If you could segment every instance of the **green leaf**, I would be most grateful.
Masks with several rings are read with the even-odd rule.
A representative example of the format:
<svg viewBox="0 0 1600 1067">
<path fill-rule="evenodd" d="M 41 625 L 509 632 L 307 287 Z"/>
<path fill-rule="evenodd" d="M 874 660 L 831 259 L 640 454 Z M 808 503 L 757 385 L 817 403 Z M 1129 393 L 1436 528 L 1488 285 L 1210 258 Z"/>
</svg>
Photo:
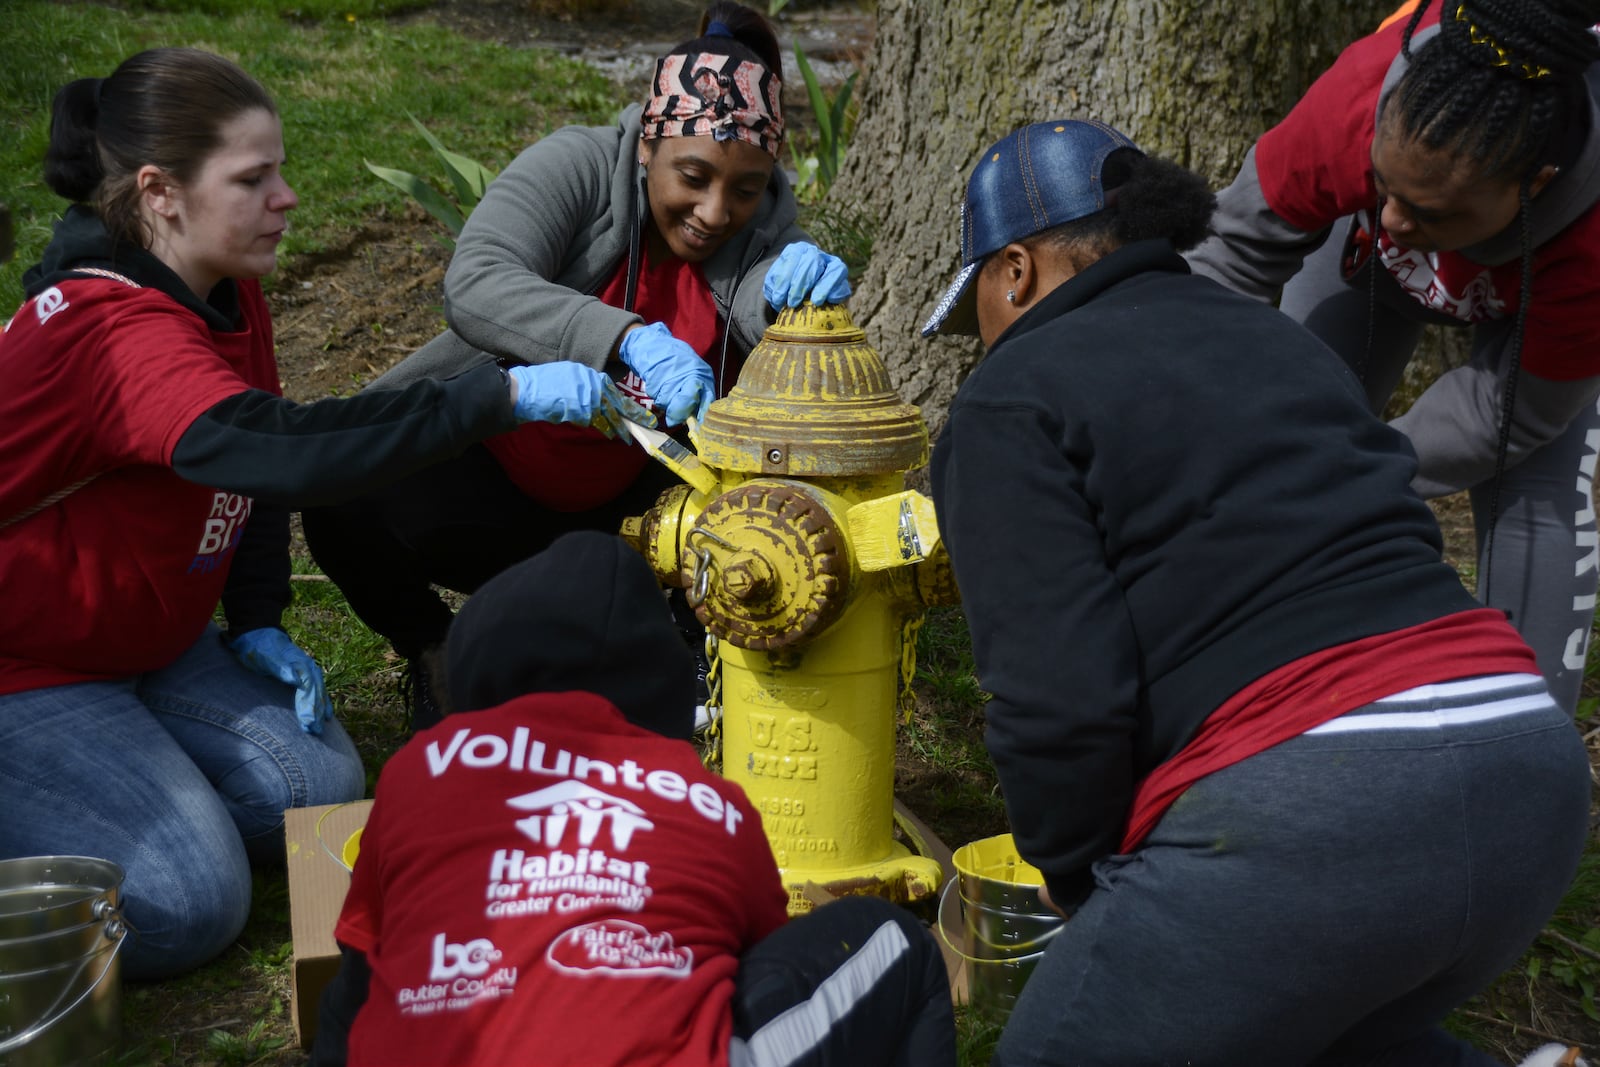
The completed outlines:
<svg viewBox="0 0 1600 1067">
<path fill-rule="evenodd" d="M 369 171 L 385 181 L 411 196 L 433 217 L 444 225 L 454 235 L 459 236 L 465 220 L 460 211 L 431 186 L 416 176 L 407 172 L 380 166 L 368 161 L 364 162 Z"/>
<path fill-rule="evenodd" d="M 832 116 L 832 125 L 835 132 L 835 155 L 843 143 L 846 123 L 846 112 L 852 95 L 853 89 L 859 75 L 859 71 L 852 71 L 835 97 L 831 108 Z"/>
<path fill-rule="evenodd" d="M 824 156 L 828 153 L 834 137 L 828 107 L 819 83 L 802 49 L 797 44 L 794 49 L 796 60 L 806 86 L 809 101 L 819 127 L 819 138 Z"/>
<path fill-rule="evenodd" d="M 461 206 L 469 212 L 480 200 L 489 182 L 495 177 L 495 173 L 486 168 L 476 161 L 447 149 L 414 115 L 407 111 L 407 117 L 430 145 L 443 163 Z"/>
</svg>

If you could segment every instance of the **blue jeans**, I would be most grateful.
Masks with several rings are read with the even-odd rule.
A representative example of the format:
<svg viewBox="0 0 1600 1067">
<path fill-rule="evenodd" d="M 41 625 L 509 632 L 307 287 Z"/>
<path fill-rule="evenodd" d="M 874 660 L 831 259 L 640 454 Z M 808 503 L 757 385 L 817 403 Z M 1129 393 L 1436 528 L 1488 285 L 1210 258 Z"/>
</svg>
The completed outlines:
<svg viewBox="0 0 1600 1067">
<path fill-rule="evenodd" d="M 1294 1064 L 1488 1067 L 1498 1061 L 1447 1035 L 1437 1024 L 1515 963 L 1553 911 L 1576 869 L 1588 829 L 1588 757 L 1574 725 L 1533 676 L 1465 703 L 1445 685 L 1402 706 L 1383 700 L 1204 778 L 1181 796 L 1138 850 L 1096 864 L 1096 889 L 1053 940 L 1018 1000 L 993 1062 L 1008 1067 Z M 1504 706 L 1521 700 L 1525 711 L 1471 722 L 1474 707 Z M 1382 711 L 1397 717 L 1354 723 Z"/>
<path fill-rule="evenodd" d="M 0 696 L 0 858 L 58 854 L 90 855 L 114 861 L 124 869 L 123 911 L 137 933 L 124 951 L 123 973 L 130 978 L 160 978 L 190 970 L 215 956 L 237 937 L 249 913 L 252 861 L 283 861 L 283 813 L 285 808 L 357 800 L 366 790 L 361 759 L 340 724 L 328 721 L 320 738 L 302 733 L 295 715 L 292 687 L 255 674 L 238 663 L 213 625 L 192 648 L 170 666 L 136 678 L 65 685 Z"/>
</svg>

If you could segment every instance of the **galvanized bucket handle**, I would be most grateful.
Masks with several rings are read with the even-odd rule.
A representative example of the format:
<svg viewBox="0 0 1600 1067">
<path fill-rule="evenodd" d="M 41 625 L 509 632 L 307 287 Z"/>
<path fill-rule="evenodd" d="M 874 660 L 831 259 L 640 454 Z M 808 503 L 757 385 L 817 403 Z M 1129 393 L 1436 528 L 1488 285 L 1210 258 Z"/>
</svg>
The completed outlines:
<svg viewBox="0 0 1600 1067">
<path fill-rule="evenodd" d="M 93 906 L 93 919 L 106 921 L 103 933 L 106 938 L 115 940 L 115 944 L 100 973 L 66 1008 L 56 1011 L 58 1006 L 95 957 L 102 954 L 104 950 L 84 957 L 53 1003 L 42 1012 L 40 1018 L 13 1036 L 0 1040 L 0 1054 L 8 1053 L 24 1045 L 69 1015 L 100 986 L 105 979 L 132 930 L 122 917 L 119 909 L 107 899 L 96 900 Z"/>
<path fill-rule="evenodd" d="M 1025 954 L 1010 956 L 1003 959 L 993 959 L 976 957 L 967 953 L 964 948 L 955 944 L 950 940 L 944 920 L 944 910 L 949 891 L 959 879 L 959 874 L 948 879 L 940 893 L 935 925 L 944 944 L 953 952 L 965 961 L 981 964 L 1012 964 L 1042 958 L 1050 941 L 1060 933 L 1065 924 L 1065 920 L 1034 940 L 1014 946 L 996 945 L 984 942 L 998 949 L 1016 947 L 1037 949 Z M 964 912 L 965 899 L 961 901 Z"/>
</svg>

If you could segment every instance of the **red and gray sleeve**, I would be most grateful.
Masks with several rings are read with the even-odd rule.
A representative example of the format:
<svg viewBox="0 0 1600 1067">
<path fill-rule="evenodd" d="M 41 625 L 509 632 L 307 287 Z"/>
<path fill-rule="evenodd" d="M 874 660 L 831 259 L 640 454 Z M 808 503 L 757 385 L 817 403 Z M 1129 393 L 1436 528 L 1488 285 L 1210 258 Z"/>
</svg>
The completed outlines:
<svg viewBox="0 0 1600 1067">
<path fill-rule="evenodd" d="M 1509 328 L 1490 330 L 1480 326 L 1472 359 L 1465 365 L 1440 375 L 1405 413 L 1390 423 L 1406 435 L 1418 455 L 1419 468 L 1412 487 L 1424 498 L 1439 497 L 1488 482 L 1495 474 L 1508 359 L 1501 350 L 1510 338 Z M 1560 382 L 1535 375 L 1519 369 L 1505 461 L 1508 470 L 1560 436 L 1578 414 L 1593 407 L 1600 395 L 1600 376 Z"/>
<path fill-rule="evenodd" d="M 1195 274 L 1212 279 L 1237 292 L 1269 303 L 1274 300 L 1285 282 L 1298 272 L 1307 255 L 1318 248 L 1328 233 L 1328 228 L 1308 232 L 1281 218 L 1268 203 L 1256 168 L 1256 148 L 1251 149 L 1234 181 L 1218 194 L 1218 207 L 1212 221 L 1214 234 L 1184 256 Z"/>
</svg>

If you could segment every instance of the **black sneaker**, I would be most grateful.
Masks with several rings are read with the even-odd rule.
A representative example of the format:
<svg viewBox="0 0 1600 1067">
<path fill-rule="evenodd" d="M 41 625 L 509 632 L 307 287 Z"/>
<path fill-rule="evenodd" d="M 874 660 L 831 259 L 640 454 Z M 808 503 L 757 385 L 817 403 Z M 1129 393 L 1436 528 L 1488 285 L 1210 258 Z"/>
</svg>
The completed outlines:
<svg viewBox="0 0 1600 1067">
<path fill-rule="evenodd" d="M 415 734 L 440 723 L 445 713 L 435 678 L 439 649 L 434 645 L 408 660 L 402 683 L 402 696 L 411 732 Z"/>
</svg>

